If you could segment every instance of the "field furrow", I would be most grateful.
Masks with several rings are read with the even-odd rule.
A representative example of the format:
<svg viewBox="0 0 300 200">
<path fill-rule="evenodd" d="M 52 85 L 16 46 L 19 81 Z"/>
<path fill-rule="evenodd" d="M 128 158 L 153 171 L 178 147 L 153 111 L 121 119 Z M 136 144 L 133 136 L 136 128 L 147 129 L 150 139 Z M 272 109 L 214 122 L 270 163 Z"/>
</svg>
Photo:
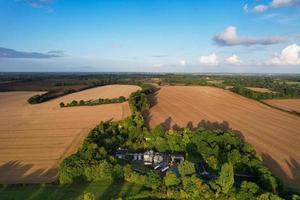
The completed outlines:
<svg viewBox="0 0 300 200">
<path fill-rule="evenodd" d="M 63 102 L 67 103 L 73 100 L 85 100 L 103 98 L 115 98 L 122 96 L 128 98 L 131 93 L 139 89 L 137 86 L 125 85 L 110 85 L 91 89 L 61 97 L 41 104 L 31 105 L 27 103 L 27 99 L 40 92 L 0 92 L 0 183 L 44 183 L 54 181 L 57 177 L 57 168 L 60 162 L 67 156 L 75 152 L 83 139 L 84 139 L 90 130 L 102 121 L 115 120 L 120 120 L 130 115 L 130 110 L 127 102 L 119 104 L 110 104 L 95 106 L 89 106 L 65 108 L 60 108 L 58 103 Z"/>
</svg>

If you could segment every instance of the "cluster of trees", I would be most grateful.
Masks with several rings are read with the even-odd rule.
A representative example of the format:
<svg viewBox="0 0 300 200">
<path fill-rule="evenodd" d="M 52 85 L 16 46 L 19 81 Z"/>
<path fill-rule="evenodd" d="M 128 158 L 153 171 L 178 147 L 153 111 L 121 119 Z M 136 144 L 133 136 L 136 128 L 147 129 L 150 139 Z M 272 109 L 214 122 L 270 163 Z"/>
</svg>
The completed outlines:
<svg viewBox="0 0 300 200">
<path fill-rule="evenodd" d="M 104 178 L 122 178 L 124 175 L 124 170 L 113 155 L 117 148 L 125 145 L 129 137 L 136 138 L 139 134 L 144 135 L 142 133 L 145 128 L 144 125 L 144 120 L 141 112 L 150 106 L 144 92 L 149 90 L 149 88 L 145 86 L 142 90 L 132 93 L 129 98 L 129 103 L 132 110 L 132 115 L 126 119 L 120 122 L 113 122 L 105 123 L 101 122 L 97 127 L 92 130 L 77 152 L 64 160 L 59 167 L 59 180 L 61 184 L 71 183 L 75 181 L 95 181 Z M 93 174 L 97 172 L 97 176 Z"/>
<path fill-rule="evenodd" d="M 224 79 L 224 85 L 230 85 L 235 86 L 232 91 L 247 97 L 252 98 L 258 100 L 264 99 L 279 98 L 300 98 L 300 84 L 289 84 L 289 82 L 293 81 L 297 82 L 300 79 L 297 77 L 280 77 L 266 76 L 268 77 L 260 76 L 231 76 Z M 251 87 L 268 88 L 275 93 L 261 93 L 252 91 L 244 87 Z"/>
<path fill-rule="evenodd" d="M 118 103 L 122 103 L 126 101 L 127 99 L 123 96 L 118 97 L 120 98 L 107 99 L 103 99 L 99 98 L 99 99 L 94 101 L 88 100 L 89 101 L 80 100 L 79 102 L 75 100 L 69 103 L 66 103 L 66 104 L 62 102 L 60 103 L 60 107 L 66 107 L 83 106 L 94 106 L 104 104 Z"/>
<path fill-rule="evenodd" d="M 278 93 L 270 92 L 257 92 L 252 90 L 239 85 L 237 85 L 230 89 L 231 91 L 246 97 L 257 100 L 261 100 L 274 98 L 279 97 L 279 95 Z"/>
<path fill-rule="evenodd" d="M 28 102 L 28 103 L 32 104 L 36 104 L 44 102 L 61 96 L 69 94 L 76 92 L 77 92 L 77 90 L 71 89 L 66 89 L 61 92 L 56 91 L 52 90 L 47 92 L 43 94 L 37 95 L 35 95 L 31 97 L 27 100 Z"/>
<path fill-rule="evenodd" d="M 61 184 L 67 184 L 78 181 L 94 181 L 106 178 L 118 180 L 122 180 L 143 185 L 147 190 L 131 198 L 209 199 L 236 199 L 240 200 L 249 199 L 266 200 L 264 199 L 280 200 L 282 194 L 283 188 L 280 183 L 264 165 L 251 146 L 240 139 L 232 131 L 212 130 L 207 130 L 201 127 L 193 131 L 187 128 L 175 131 L 171 129 L 165 132 L 160 125 L 150 131 L 145 127 L 142 112 L 147 110 L 150 104 L 145 93 L 146 89 L 134 93 L 128 98 L 133 115 L 119 122 L 113 122 L 101 123 L 91 131 L 77 152 L 64 160 L 59 167 L 59 180 Z M 114 157 L 114 153 L 119 147 L 126 148 L 131 152 L 144 151 L 149 149 L 153 149 L 160 152 L 177 152 L 185 155 L 185 161 L 181 162 L 177 167 L 178 173 L 170 170 L 165 174 L 152 170 L 146 173 L 141 173 L 137 171 L 131 163 L 125 160 L 119 160 Z M 211 178 L 203 177 L 199 170 L 199 163 L 204 163 L 206 172 L 216 178 Z M 288 194 L 286 197 L 294 200 L 298 197 Z M 240 173 L 249 178 L 235 176 Z"/>
<path fill-rule="evenodd" d="M 35 95 L 31 97 L 27 100 L 28 102 L 28 103 L 32 104 L 36 104 L 40 103 L 56 98 L 56 94 L 55 96 L 53 91 L 49 91 L 49 92 L 43 94 L 37 95 Z"/>
</svg>

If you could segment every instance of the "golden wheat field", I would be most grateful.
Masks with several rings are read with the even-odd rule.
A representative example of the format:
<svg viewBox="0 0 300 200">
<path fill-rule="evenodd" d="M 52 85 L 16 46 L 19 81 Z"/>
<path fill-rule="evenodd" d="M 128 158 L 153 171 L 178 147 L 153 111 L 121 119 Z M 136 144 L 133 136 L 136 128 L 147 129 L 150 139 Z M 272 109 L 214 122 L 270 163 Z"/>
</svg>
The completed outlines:
<svg viewBox="0 0 300 200">
<path fill-rule="evenodd" d="M 41 183 L 54 181 L 57 177 L 57 168 L 59 163 L 67 156 L 76 151 L 80 143 L 85 137 L 91 128 L 95 127 L 100 121 L 115 120 L 120 120 L 130 115 L 129 107 L 127 102 L 119 104 L 110 104 L 95 106 L 88 106 L 64 108 L 59 107 L 59 102 L 69 102 L 73 100 L 86 100 L 100 98 L 115 98 L 121 96 L 127 97 L 133 92 L 139 89 L 139 86 L 125 85 L 109 85 L 95 88 L 72 94 L 36 105 L 31 105 L 27 103 L 27 99 L 38 92 L 0 92 L 0 183 Z"/>
<path fill-rule="evenodd" d="M 198 125 L 209 127 L 229 128 L 234 130 L 238 130 L 240 135 L 245 138 L 246 142 L 252 144 L 257 152 L 262 158 L 264 162 L 271 170 L 276 175 L 281 178 L 288 184 L 292 186 L 300 187 L 300 117 L 274 109 L 256 101 L 240 96 L 229 91 L 212 87 L 200 86 L 164 86 L 152 97 L 154 106 L 150 109 L 148 121 L 149 127 L 155 127 L 156 125 L 161 124 L 168 128 L 178 126 L 182 127 L 187 126 L 197 127 Z"/>
</svg>

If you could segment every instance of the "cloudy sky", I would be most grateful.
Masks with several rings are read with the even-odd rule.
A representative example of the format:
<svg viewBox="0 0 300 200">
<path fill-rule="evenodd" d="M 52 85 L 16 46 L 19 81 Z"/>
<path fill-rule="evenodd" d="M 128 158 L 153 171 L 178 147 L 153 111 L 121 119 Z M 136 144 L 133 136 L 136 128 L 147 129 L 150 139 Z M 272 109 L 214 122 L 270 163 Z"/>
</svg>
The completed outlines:
<svg viewBox="0 0 300 200">
<path fill-rule="evenodd" d="M 126 0 L 0 0 L 0 71 L 26 71 L 77 72 L 81 71 L 96 72 L 220 72 L 270 73 L 300 73 L 300 0 L 243 0 L 239 1 L 225 0 Z"/>
</svg>

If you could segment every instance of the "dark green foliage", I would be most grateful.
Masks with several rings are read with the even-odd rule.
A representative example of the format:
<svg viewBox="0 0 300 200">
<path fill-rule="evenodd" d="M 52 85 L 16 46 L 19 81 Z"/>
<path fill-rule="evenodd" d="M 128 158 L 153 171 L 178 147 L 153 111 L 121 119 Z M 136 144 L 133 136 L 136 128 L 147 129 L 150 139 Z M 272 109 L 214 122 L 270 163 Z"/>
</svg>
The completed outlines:
<svg viewBox="0 0 300 200">
<path fill-rule="evenodd" d="M 250 200 L 255 199 L 256 194 L 259 192 L 259 186 L 256 184 L 251 182 L 243 181 L 240 187 L 240 189 L 236 196 L 237 200 Z"/>
<path fill-rule="evenodd" d="M 63 91 L 64 96 L 65 95 L 70 94 L 76 92 L 76 90 L 72 89 L 67 89 Z"/>
<path fill-rule="evenodd" d="M 63 104 L 65 105 L 60 107 L 65 107 L 82 106 L 93 106 L 105 104 L 118 103 L 122 103 L 126 101 L 126 98 L 123 96 L 118 97 L 120 98 L 106 99 L 101 99 L 101 98 L 97 100 L 93 101 L 89 100 L 88 101 L 80 100 L 78 104 L 78 102 L 74 100 L 70 103 L 69 103 Z"/>
<path fill-rule="evenodd" d="M 162 180 L 160 176 L 161 175 L 159 175 L 155 172 L 154 171 L 150 171 L 149 173 L 148 171 L 145 182 L 145 186 L 150 188 L 154 190 L 158 189 L 162 184 Z"/>
<path fill-rule="evenodd" d="M 142 112 L 150 108 L 150 104 L 146 96 L 146 94 L 141 92 L 142 91 L 138 91 L 133 93 L 132 93 L 129 98 L 129 103 L 132 113 L 138 112 Z"/>
<path fill-rule="evenodd" d="M 31 97 L 27 100 L 28 102 L 28 103 L 32 104 L 36 104 L 40 103 L 53 99 L 57 97 L 54 93 L 53 91 L 49 91 L 49 92 L 39 95 L 36 95 Z"/>
<path fill-rule="evenodd" d="M 276 93 L 270 92 L 264 92 L 266 93 L 258 92 L 254 91 L 238 85 L 239 86 L 235 86 L 229 90 L 231 90 L 231 91 L 246 97 L 251 98 L 257 100 L 270 99 L 280 97 L 280 95 Z"/>
</svg>

